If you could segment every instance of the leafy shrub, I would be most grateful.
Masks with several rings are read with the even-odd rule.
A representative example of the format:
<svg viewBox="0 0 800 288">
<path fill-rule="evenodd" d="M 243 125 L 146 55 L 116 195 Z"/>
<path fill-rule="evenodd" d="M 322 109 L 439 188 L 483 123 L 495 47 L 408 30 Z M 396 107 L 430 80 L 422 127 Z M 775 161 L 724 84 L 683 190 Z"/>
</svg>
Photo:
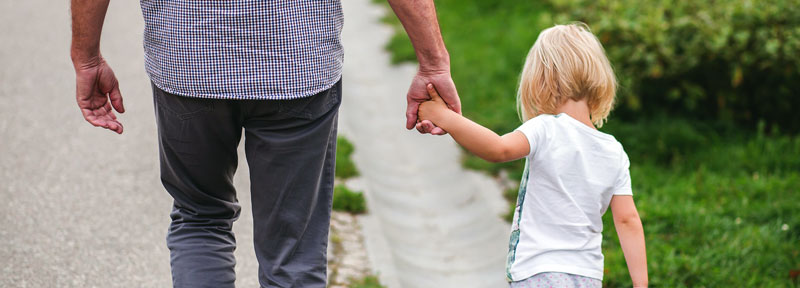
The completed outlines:
<svg viewBox="0 0 800 288">
<path fill-rule="evenodd" d="M 333 210 L 354 213 L 358 214 L 366 212 L 366 206 L 365 199 L 362 192 L 358 192 L 352 191 L 343 185 L 338 185 L 334 187 L 333 202 Z"/>
<path fill-rule="evenodd" d="M 354 145 L 345 138 L 341 136 L 337 138 L 336 164 L 335 171 L 336 178 L 345 179 L 353 177 L 360 175 L 356 167 L 351 158 L 352 153 L 354 152 Z"/>
<path fill-rule="evenodd" d="M 622 143 L 632 162 L 638 162 L 649 161 L 664 164 L 675 163 L 699 150 L 704 150 L 713 144 L 718 144 L 721 137 L 719 129 L 702 122 L 689 120 L 680 118 L 672 119 L 657 117 L 653 119 L 643 119 L 634 123 L 624 124 L 617 121 L 603 127 L 601 131 L 611 134 Z"/>
<path fill-rule="evenodd" d="M 800 2 L 796 0 L 771 0 L 763 1 L 741 0 L 703 1 L 677 0 L 547 0 L 557 12 L 554 22 L 563 23 L 576 20 L 586 22 L 604 44 L 608 55 L 619 76 L 621 102 L 626 114 L 668 113 L 703 119 L 731 120 L 754 127 L 756 120 L 765 119 L 771 125 L 779 125 L 792 131 L 800 131 L 800 113 L 796 113 L 792 107 L 800 107 L 800 43 Z"/>
<path fill-rule="evenodd" d="M 684 166 L 704 167 L 713 171 L 724 172 L 729 175 L 734 176 L 741 174 L 761 173 L 763 175 L 769 174 L 800 173 L 800 136 L 781 135 L 774 132 L 770 135 L 763 131 L 764 123 L 759 125 L 758 132 L 754 135 L 738 141 L 732 140 L 720 142 L 697 153 L 685 162 L 690 164 Z"/>
<path fill-rule="evenodd" d="M 758 124 L 754 134 L 728 125 L 711 125 L 707 123 L 683 119 L 657 118 L 644 120 L 631 124 L 614 123 L 603 127 L 603 132 L 612 134 L 622 143 L 633 164 L 650 163 L 677 170 L 694 169 L 701 166 L 716 172 L 724 172 L 734 176 L 740 173 L 762 172 L 775 173 L 790 171 L 800 171 L 800 136 L 785 135 L 774 129 L 770 131 L 765 130 L 766 125 L 763 121 Z"/>
</svg>

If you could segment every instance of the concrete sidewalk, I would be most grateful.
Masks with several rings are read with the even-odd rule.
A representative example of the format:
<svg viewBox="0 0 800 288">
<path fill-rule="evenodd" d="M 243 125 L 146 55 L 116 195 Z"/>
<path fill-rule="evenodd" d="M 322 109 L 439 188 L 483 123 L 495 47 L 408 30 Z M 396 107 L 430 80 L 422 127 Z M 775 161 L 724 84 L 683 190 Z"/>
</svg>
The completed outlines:
<svg viewBox="0 0 800 288">
<path fill-rule="evenodd" d="M 369 255 L 383 283 L 393 288 L 434 287 L 507 287 L 504 270 L 510 227 L 499 216 L 507 211 L 507 205 L 501 194 L 501 187 L 488 176 L 461 168 L 461 151 L 451 137 L 423 135 L 405 129 L 406 92 L 416 71 L 416 65 L 391 66 L 389 54 L 382 49 L 393 33 L 389 26 L 375 25 L 386 12 L 385 7 L 365 1 L 345 1 L 345 26 L 343 34 L 346 55 L 343 83 L 345 99 L 340 114 L 340 129 L 355 145 L 354 160 L 362 175 L 370 212 L 362 221 Z"/>
<path fill-rule="evenodd" d="M 93 127 L 84 121 L 75 103 L 74 74 L 69 56 L 70 34 L 69 1 L 30 0 L 0 2 L 0 70 L 0 198 L 0 244 L 0 287 L 171 287 L 169 255 L 165 240 L 172 200 L 159 183 L 157 144 L 150 86 L 143 67 L 142 36 L 143 23 L 138 1 L 111 1 L 103 32 L 102 51 L 120 81 L 127 112 L 120 116 L 126 131 L 121 135 Z M 258 287 L 253 247 L 246 162 L 241 160 L 235 183 L 244 209 L 235 229 L 239 246 L 236 252 L 239 287 Z"/>
<path fill-rule="evenodd" d="M 142 49 L 142 20 L 138 1 L 111 1 L 103 33 L 102 52 L 120 81 L 127 112 L 119 117 L 126 128 L 123 136 L 91 126 L 83 120 L 74 99 L 74 75 L 69 57 L 70 26 L 68 1 L 0 1 L 0 101 L 0 244 L 0 287 L 170 287 L 169 253 L 165 243 L 171 200 L 159 183 L 156 135 L 149 81 L 144 72 Z M 404 130 L 405 93 L 414 71 L 414 66 L 390 67 L 387 54 L 382 49 L 392 30 L 376 23 L 385 10 L 367 0 L 345 0 L 345 60 L 344 92 L 340 128 L 356 144 L 355 160 L 363 174 L 371 215 L 364 218 L 370 257 L 385 283 L 393 287 L 502 287 L 508 226 L 497 217 L 507 209 L 496 186 L 488 177 L 460 168 L 460 151 L 450 138 L 426 136 Z M 240 165 L 235 181 L 244 210 L 234 228 L 237 238 L 237 287 L 257 287 L 256 262 L 253 254 L 248 172 L 240 150 Z"/>
</svg>

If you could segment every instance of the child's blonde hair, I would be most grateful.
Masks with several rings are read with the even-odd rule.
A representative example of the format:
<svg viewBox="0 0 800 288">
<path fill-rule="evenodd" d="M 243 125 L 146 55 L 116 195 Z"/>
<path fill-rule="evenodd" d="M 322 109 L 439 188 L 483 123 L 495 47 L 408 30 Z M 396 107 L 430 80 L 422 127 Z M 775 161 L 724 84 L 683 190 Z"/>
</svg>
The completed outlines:
<svg viewBox="0 0 800 288">
<path fill-rule="evenodd" d="M 587 25 L 583 23 L 575 23 L 567 25 L 557 25 L 541 32 L 528 54 L 521 76 L 517 99 L 518 112 L 525 121 L 541 114 L 554 114 L 562 102 L 568 99 L 579 101 L 585 98 L 589 107 L 591 120 L 597 126 L 601 128 L 614 104 L 616 91 L 616 80 L 613 70 L 597 37 L 591 33 Z"/>
</svg>

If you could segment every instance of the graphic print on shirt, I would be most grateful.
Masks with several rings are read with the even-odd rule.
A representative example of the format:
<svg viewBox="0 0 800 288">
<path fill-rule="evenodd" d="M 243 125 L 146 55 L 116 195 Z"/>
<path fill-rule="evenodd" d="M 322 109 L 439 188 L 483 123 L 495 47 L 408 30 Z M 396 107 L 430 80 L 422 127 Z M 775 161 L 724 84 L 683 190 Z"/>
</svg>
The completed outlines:
<svg viewBox="0 0 800 288">
<path fill-rule="evenodd" d="M 529 175 L 529 170 L 528 159 L 526 158 L 525 166 L 519 187 L 517 200 L 511 230 L 512 230 L 509 242 L 509 249 L 507 257 L 506 274 L 508 281 L 513 281 L 511 274 L 511 268 L 515 260 L 517 246 L 519 242 L 520 234 L 519 224 L 521 217 L 522 209 L 525 197 Z"/>
</svg>

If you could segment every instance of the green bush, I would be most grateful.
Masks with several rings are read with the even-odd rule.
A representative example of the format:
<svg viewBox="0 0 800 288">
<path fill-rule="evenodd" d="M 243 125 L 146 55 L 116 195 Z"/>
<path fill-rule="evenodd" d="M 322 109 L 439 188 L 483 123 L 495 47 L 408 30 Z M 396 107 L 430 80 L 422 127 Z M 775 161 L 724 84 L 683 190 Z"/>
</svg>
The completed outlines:
<svg viewBox="0 0 800 288">
<path fill-rule="evenodd" d="M 675 163 L 699 150 L 703 150 L 712 145 L 716 145 L 723 142 L 722 138 L 735 138 L 734 136 L 728 136 L 723 131 L 734 128 L 712 126 L 703 122 L 684 119 L 680 118 L 670 119 L 663 117 L 656 117 L 652 119 L 643 119 L 634 123 L 621 123 L 617 121 L 603 127 L 602 131 L 615 136 L 622 144 L 632 162 L 636 163 L 645 162 L 653 162 L 663 164 Z M 737 134 L 730 131 L 730 135 Z"/>
<path fill-rule="evenodd" d="M 343 185 L 338 185 L 334 187 L 333 202 L 333 210 L 354 213 L 358 214 L 366 212 L 366 206 L 365 199 L 362 192 L 358 192 L 352 191 L 347 188 Z"/>
<path fill-rule="evenodd" d="M 354 151 L 354 145 L 345 138 L 340 136 L 337 139 L 336 161 L 335 172 L 336 178 L 345 179 L 360 175 L 355 165 L 352 160 L 351 156 Z"/>
<path fill-rule="evenodd" d="M 615 123 L 603 127 L 603 132 L 609 133 L 622 143 L 633 165 L 648 163 L 677 170 L 693 169 L 702 165 L 710 170 L 734 175 L 738 173 L 769 172 L 781 173 L 791 171 L 800 172 L 800 136 L 783 135 L 778 131 L 766 131 L 764 122 L 759 123 L 755 132 L 743 131 L 732 126 L 722 126 L 682 119 L 655 118 L 630 124 Z"/>
<path fill-rule="evenodd" d="M 677 0 L 548 0 L 557 14 L 553 22 L 564 23 L 577 20 L 587 23 L 603 43 L 619 77 L 622 113 L 628 115 L 646 115 L 656 113 L 689 116 L 699 119 L 733 121 L 752 127 L 760 119 L 794 132 L 800 130 L 800 115 L 792 108 L 800 106 L 800 39 L 800 0 L 768 0 L 764 1 L 742 0 L 703 1 Z"/>
</svg>

